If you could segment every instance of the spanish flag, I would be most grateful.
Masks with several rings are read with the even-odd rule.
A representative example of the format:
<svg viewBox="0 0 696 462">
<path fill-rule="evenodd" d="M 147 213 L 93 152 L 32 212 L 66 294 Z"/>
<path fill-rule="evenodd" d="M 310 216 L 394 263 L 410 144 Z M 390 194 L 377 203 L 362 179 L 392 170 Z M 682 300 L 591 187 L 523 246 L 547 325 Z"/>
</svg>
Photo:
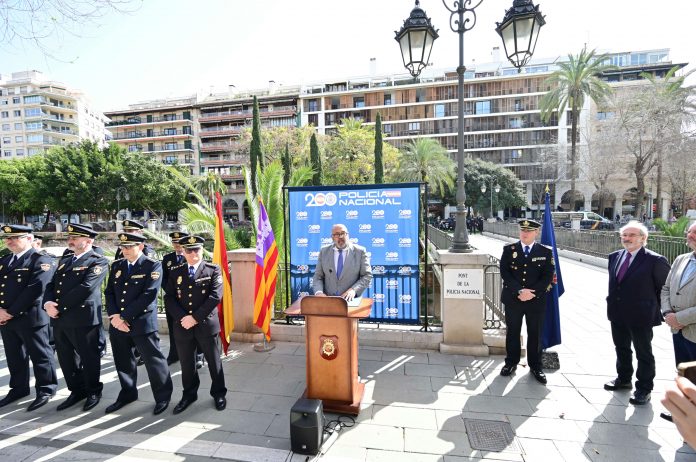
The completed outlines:
<svg viewBox="0 0 696 462">
<path fill-rule="evenodd" d="M 231 281 L 228 264 L 222 217 L 222 199 L 220 193 L 216 192 L 216 199 L 215 238 L 214 244 L 213 263 L 220 266 L 223 278 L 223 296 L 218 308 L 218 313 L 220 324 L 220 334 L 221 340 L 225 354 L 227 354 L 230 341 L 230 335 L 234 327 L 234 320 Z"/>
<path fill-rule="evenodd" d="M 255 325 L 262 329 L 267 341 L 270 341 L 270 320 L 272 316 L 272 308 L 276 291 L 278 256 L 278 251 L 272 228 L 262 201 L 259 197 L 259 214 L 256 247 L 255 301 L 254 306 L 254 319 Z"/>
</svg>

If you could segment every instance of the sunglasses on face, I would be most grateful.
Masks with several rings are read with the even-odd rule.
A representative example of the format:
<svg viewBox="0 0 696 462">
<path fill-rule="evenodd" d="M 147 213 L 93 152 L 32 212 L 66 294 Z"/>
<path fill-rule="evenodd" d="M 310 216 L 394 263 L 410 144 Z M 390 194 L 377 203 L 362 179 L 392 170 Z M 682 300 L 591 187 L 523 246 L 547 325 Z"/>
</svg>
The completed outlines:
<svg viewBox="0 0 696 462">
<path fill-rule="evenodd" d="M 185 248 L 184 251 L 186 253 L 196 253 L 202 249 L 198 248 Z"/>
</svg>

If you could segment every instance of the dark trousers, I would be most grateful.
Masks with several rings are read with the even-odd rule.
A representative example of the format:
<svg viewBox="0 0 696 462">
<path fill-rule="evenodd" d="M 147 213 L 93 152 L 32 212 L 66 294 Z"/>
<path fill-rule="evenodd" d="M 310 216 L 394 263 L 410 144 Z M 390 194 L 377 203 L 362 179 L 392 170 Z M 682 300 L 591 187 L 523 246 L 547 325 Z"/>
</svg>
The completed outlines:
<svg viewBox="0 0 696 462">
<path fill-rule="evenodd" d="M 684 337 L 681 331 L 673 335 L 673 342 L 675 354 L 675 360 L 677 365 L 683 362 L 696 361 L 696 343 L 692 342 Z"/>
<path fill-rule="evenodd" d="M 622 382 L 630 383 L 633 375 L 633 358 L 631 344 L 635 350 L 637 361 L 636 379 L 635 388 L 641 390 L 649 392 L 653 390 L 653 381 L 656 373 L 655 366 L 655 360 L 652 351 L 652 347 L 653 331 L 652 327 L 639 327 L 627 326 L 621 323 L 611 322 L 612 339 L 614 343 L 617 358 L 616 362 L 617 378 Z"/>
<path fill-rule="evenodd" d="M 100 325 L 81 327 L 63 327 L 57 323 L 53 325 L 58 360 L 69 390 L 73 393 L 79 394 L 92 393 L 101 394 L 104 385 L 100 382 L 100 355 L 98 343 Z M 76 360 L 76 354 L 80 357 L 79 366 Z"/>
<path fill-rule="evenodd" d="M 527 332 L 527 362 L 530 369 L 537 370 L 542 370 L 541 357 L 541 344 L 540 337 L 545 311 L 545 304 L 538 304 L 532 305 L 524 303 L 515 303 L 505 306 L 506 336 L 506 355 L 505 364 L 509 366 L 514 366 L 518 364 L 520 360 L 521 351 L 520 338 L 523 318 L 526 318 Z"/>
<path fill-rule="evenodd" d="M 173 385 L 169 369 L 165 358 L 159 347 L 159 338 L 156 332 L 142 335 L 132 335 L 125 334 L 113 328 L 110 328 L 110 340 L 116 369 L 121 387 L 118 400 L 124 402 L 134 401 L 138 398 L 137 377 L 137 364 L 134 350 L 137 348 L 144 362 L 155 401 L 170 401 L 173 390 Z"/>
<path fill-rule="evenodd" d="M 10 394 L 25 395 L 30 392 L 30 382 L 29 361 L 31 358 L 35 380 L 36 395 L 54 395 L 57 388 L 57 378 L 52 349 L 49 344 L 48 325 L 41 326 L 22 329 L 12 329 L 5 327 L 0 328 L 10 377 Z"/>
<path fill-rule="evenodd" d="M 199 375 L 195 366 L 196 354 L 197 349 L 202 352 L 207 362 L 212 382 L 210 393 L 213 397 L 225 396 L 227 392 L 217 339 L 218 335 L 205 333 L 194 327 L 188 330 L 176 326 L 174 333 L 181 366 L 183 390 L 183 396 L 192 399 L 197 398 L 197 393 L 200 383 Z"/>
<path fill-rule="evenodd" d="M 170 347 L 168 355 L 167 360 L 171 362 L 175 362 L 179 360 L 179 357 L 174 336 L 174 319 L 168 311 L 166 313 L 166 317 L 168 328 L 170 343 Z M 196 352 L 196 361 L 202 361 L 204 357 L 203 353 L 197 349 Z"/>
</svg>

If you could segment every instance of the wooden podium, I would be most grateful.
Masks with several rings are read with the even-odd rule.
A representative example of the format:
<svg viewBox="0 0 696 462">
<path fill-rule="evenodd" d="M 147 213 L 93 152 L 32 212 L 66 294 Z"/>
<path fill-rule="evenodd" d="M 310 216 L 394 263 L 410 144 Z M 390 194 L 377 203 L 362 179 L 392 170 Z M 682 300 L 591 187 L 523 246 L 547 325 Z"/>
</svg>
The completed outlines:
<svg viewBox="0 0 696 462">
<path fill-rule="evenodd" d="M 305 296 L 294 303 L 284 312 L 289 315 L 301 315 L 306 317 L 306 376 L 307 388 L 303 397 L 322 400 L 324 410 L 339 413 L 358 415 L 365 385 L 359 382 L 358 371 L 358 319 L 369 316 L 372 305 L 372 299 L 362 298 L 358 306 L 349 306 L 343 298 L 331 296 Z"/>
</svg>

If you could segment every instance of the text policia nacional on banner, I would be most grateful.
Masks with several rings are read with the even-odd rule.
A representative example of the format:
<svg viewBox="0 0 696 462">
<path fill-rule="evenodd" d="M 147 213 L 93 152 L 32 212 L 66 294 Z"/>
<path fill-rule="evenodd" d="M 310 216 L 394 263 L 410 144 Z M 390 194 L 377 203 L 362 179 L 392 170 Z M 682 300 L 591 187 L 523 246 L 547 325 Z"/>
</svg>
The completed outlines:
<svg viewBox="0 0 696 462">
<path fill-rule="evenodd" d="M 302 295 L 311 293 L 311 281 L 321 247 L 331 244 L 331 227 L 338 223 L 345 224 L 348 229 L 351 242 L 366 247 L 372 265 L 373 285 L 362 295 L 374 299 L 372 313 L 368 320 L 384 322 L 417 323 L 419 310 L 418 238 L 420 209 L 420 185 L 416 183 L 401 184 L 289 188 L 291 288 L 293 301 Z"/>
</svg>

